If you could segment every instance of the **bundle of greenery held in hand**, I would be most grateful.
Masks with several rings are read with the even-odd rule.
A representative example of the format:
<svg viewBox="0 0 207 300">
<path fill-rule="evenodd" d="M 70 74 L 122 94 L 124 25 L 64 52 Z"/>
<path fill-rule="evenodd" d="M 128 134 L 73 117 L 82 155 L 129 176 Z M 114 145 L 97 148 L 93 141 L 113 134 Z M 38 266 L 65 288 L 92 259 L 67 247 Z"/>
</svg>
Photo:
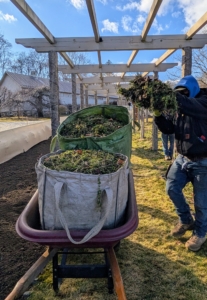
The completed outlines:
<svg viewBox="0 0 207 300">
<path fill-rule="evenodd" d="M 153 80 L 149 77 L 145 78 L 139 75 L 134 78 L 131 82 L 131 87 L 128 89 L 121 88 L 117 91 L 128 99 L 132 101 L 136 106 L 141 107 L 147 109 L 163 111 L 166 110 L 169 112 L 173 112 L 177 110 L 177 106 L 176 97 L 174 92 L 169 85 L 166 84 L 157 79 Z"/>
<path fill-rule="evenodd" d="M 97 175 L 98 174 L 107 174 L 116 172 L 120 168 L 121 168 L 125 161 L 125 156 L 121 154 L 113 154 L 98 150 L 68 150 L 57 154 L 51 155 L 44 160 L 44 166 L 50 169 L 60 171 L 66 171 L 80 173 Z"/>
<path fill-rule="evenodd" d="M 108 135 L 112 133 L 125 125 L 125 123 L 114 118 L 106 118 L 105 116 L 101 115 L 92 115 L 85 118 L 78 118 L 72 122 L 65 124 L 61 131 L 61 135 L 70 138 L 77 138 L 81 137 L 82 138 L 86 136 L 97 137 L 103 137 Z"/>
</svg>

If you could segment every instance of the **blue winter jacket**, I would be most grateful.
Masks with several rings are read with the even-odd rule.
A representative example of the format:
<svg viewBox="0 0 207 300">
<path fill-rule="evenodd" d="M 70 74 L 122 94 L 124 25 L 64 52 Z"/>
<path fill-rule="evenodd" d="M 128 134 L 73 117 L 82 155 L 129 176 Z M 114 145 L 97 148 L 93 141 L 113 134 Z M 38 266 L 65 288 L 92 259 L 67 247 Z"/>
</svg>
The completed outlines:
<svg viewBox="0 0 207 300">
<path fill-rule="evenodd" d="M 184 77 L 179 81 L 175 87 L 175 89 L 179 87 L 186 87 L 189 91 L 189 97 L 176 93 L 176 99 L 179 107 L 177 115 L 172 122 L 163 115 L 159 117 L 155 117 L 155 122 L 161 132 L 168 134 L 175 133 L 175 140 L 178 153 L 188 157 L 190 159 L 196 160 L 200 158 L 207 157 L 207 94 L 204 90 L 200 88 L 196 79 L 191 75 Z"/>
</svg>

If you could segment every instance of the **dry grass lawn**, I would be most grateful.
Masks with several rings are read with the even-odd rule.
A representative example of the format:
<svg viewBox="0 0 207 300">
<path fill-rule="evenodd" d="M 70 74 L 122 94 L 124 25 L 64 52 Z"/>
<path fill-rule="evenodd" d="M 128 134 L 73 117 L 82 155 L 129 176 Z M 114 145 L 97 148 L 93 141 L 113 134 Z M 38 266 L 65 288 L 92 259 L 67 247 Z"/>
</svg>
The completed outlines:
<svg viewBox="0 0 207 300">
<path fill-rule="evenodd" d="M 121 271 L 125 289 L 128 300 L 185 300 L 207 300 L 207 243 L 200 252 L 195 253 L 187 251 L 184 246 L 186 240 L 190 237 L 190 233 L 186 234 L 182 239 L 176 240 L 170 236 L 170 231 L 172 227 L 176 222 L 177 218 L 172 204 L 165 193 L 165 182 L 162 176 L 164 174 L 169 162 L 164 161 L 164 157 L 162 152 L 160 138 L 159 141 L 159 151 L 151 151 L 151 130 L 152 124 L 150 121 L 146 126 L 144 139 L 139 138 L 140 133 L 136 132 L 133 136 L 133 144 L 132 165 L 136 192 L 136 196 L 139 212 L 139 225 L 136 231 L 130 236 L 121 242 L 121 246 L 117 254 L 117 257 Z M 60 287 L 60 293 L 58 296 L 54 294 L 52 287 L 52 280 L 51 265 L 50 263 L 39 278 L 38 283 L 31 288 L 31 296 L 27 299 L 34 300 L 72 299 L 75 300 L 116 300 L 116 295 L 108 295 L 106 279 L 65 279 Z M 189 184 L 185 189 L 185 194 L 193 210 L 192 189 Z M 71 258 L 75 264 L 77 259 L 74 254 Z M 83 259 L 91 259 L 87 257 Z"/>
</svg>

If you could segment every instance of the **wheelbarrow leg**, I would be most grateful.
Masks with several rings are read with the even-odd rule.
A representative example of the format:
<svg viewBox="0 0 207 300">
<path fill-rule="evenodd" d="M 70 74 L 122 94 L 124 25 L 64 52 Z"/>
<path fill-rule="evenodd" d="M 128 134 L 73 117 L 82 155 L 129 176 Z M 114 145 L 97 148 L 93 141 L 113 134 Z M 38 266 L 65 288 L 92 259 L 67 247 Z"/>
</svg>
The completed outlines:
<svg viewBox="0 0 207 300">
<path fill-rule="evenodd" d="M 105 263 L 107 270 L 108 286 L 108 290 L 109 294 L 113 294 L 114 289 L 114 285 L 112 275 L 112 273 L 108 257 L 107 252 L 105 252 L 104 255 L 105 259 Z"/>
<path fill-rule="evenodd" d="M 123 284 L 123 282 L 120 271 L 116 256 L 113 248 L 108 248 L 108 253 L 107 253 L 109 261 L 111 268 L 113 280 L 114 285 L 115 289 L 118 299 L 119 300 L 127 300 Z"/>
</svg>

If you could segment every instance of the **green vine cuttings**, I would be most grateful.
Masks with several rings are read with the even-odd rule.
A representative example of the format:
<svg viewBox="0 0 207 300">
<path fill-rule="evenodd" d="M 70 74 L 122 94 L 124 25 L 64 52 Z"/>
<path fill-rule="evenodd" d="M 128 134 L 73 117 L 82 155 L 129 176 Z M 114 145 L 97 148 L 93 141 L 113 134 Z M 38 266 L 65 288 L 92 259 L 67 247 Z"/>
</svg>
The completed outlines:
<svg viewBox="0 0 207 300">
<path fill-rule="evenodd" d="M 135 106 L 147 109 L 154 110 L 173 112 L 177 110 L 176 94 L 169 85 L 157 79 L 153 80 L 147 76 L 146 78 L 139 75 L 131 81 L 131 85 L 129 89 L 121 88 L 118 89 L 118 93 L 122 95 L 127 99 L 131 101 Z"/>
<path fill-rule="evenodd" d="M 124 155 L 120 154 L 115 154 L 106 152 L 99 150 L 69 150 L 56 154 L 54 154 L 46 158 L 43 163 L 44 166 L 50 169 L 58 171 L 66 171 L 80 173 L 97 175 L 100 174 L 108 174 L 116 172 L 124 163 L 126 159 Z"/>
<path fill-rule="evenodd" d="M 114 118 L 108 118 L 102 115 L 91 115 L 86 118 L 78 118 L 75 120 L 67 124 L 65 124 L 61 130 L 60 134 L 68 138 L 72 138 L 95 137 L 103 137 L 108 135 L 114 132 L 125 125 L 125 123 Z"/>
</svg>

